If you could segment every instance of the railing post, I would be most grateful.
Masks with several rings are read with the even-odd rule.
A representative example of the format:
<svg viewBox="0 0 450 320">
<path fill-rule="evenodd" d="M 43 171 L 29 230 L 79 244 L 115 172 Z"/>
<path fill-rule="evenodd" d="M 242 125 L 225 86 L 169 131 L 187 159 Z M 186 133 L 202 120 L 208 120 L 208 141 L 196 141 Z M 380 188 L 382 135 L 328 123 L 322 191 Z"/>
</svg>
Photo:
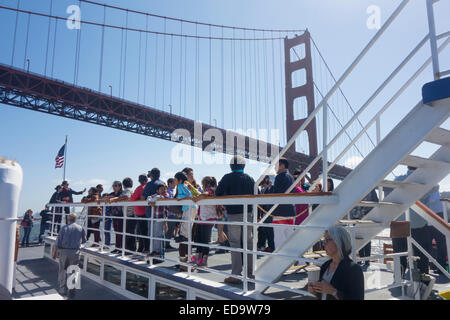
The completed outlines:
<svg viewBox="0 0 450 320">
<path fill-rule="evenodd" d="M 433 5 L 436 0 L 427 0 L 426 6 L 427 6 L 428 23 L 429 29 L 430 44 L 433 69 L 433 75 L 435 80 L 438 80 L 440 78 L 439 63 L 439 59 L 437 45 L 436 29 L 435 27 L 434 10 Z"/>
<path fill-rule="evenodd" d="M 243 238 L 242 236 L 243 242 L 243 247 L 244 251 L 243 258 L 243 289 L 244 293 L 247 293 L 248 289 L 247 276 L 248 269 L 247 268 L 248 262 L 247 253 L 248 249 L 247 242 L 247 214 L 248 210 L 247 205 L 244 205 L 243 216 Z"/>
<path fill-rule="evenodd" d="M 188 257 L 187 261 L 188 265 L 188 276 L 191 276 L 191 271 L 192 271 L 190 262 L 192 258 L 191 250 L 192 248 L 191 240 L 192 236 L 192 211 L 194 208 L 195 207 L 191 204 L 189 208 L 188 217 Z"/>
<path fill-rule="evenodd" d="M 447 252 L 448 266 L 447 270 L 450 274 L 450 237 L 444 234 L 447 248 Z M 443 218 L 447 223 L 449 222 L 448 215 L 448 207 L 450 203 L 450 202 L 446 201 L 443 201 L 442 205 L 443 207 Z M 444 266 L 443 266 L 444 268 L 446 267 Z"/>
<path fill-rule="evenodd" d="M 154 222 L 153 219 L 154 215 L 154 211 L 155 207 L 151 206 L 150 209 L 150 244 L 149 253 L 151 254 L 153 251 L 153 226 Z M 153 260 L 150 256 L 150 264 L 153 265 Z"/>
<path fill-rule="evenodd" d="M 54 234 L 55 221 L 56 207 L 53 207 L 51 228 L 51 232 L 50 234 L 52 238 Z"/>
<path fill-rule="evenodd" d="M 328 103 L 326 100 L 323 105 L 323 144 L 322 171 L 322 179 L 323 177 L 322 189 L 323 193 L 328 191 L 327 182 L 328 174 L 327 176 L 328 166 L 328 154 L 327 145 L 328 135 L 327 137 L 328 129 L 328 125 L 327 121 L 328 117 Z"/>
<path fill-rule="evenodd" d="M 127 220 L 126 219 L 126 211 L 127 207 L 125 206 L 123 206 L 122 210 L 123 214 L 122 221 L 123 221 L 122 232 L 122 257 L 124 257 L 125 253 L 125 241 L 126 235 L 125 237 L 126 224 Z"/>
<path fill-rule="evenodd" d="M 105 217 L 105 206 L 102 206 L 102 222 L 104 223 L 101 223 L 101 251 L 104 251 L 105 245 L 105 226 L 106 222 Z"/>
<path fill-rule="evenodd" d="M 257 251 L 257 226 L 255 225 L 253 225 L 253 235 L 252 239 L 253 249 L 255 251 Z M 255 253 L 252 257 L 252 275 L 255 275 L 256 273 L 257 256 Z M 257 205 L 253 205 L 252 209 L 253 215 L 253 223 L 257 223 Z M 244 210 L 247 211 L 248 210 L 247 205 L 245 205 L 246 209 Z"/>
</svg>

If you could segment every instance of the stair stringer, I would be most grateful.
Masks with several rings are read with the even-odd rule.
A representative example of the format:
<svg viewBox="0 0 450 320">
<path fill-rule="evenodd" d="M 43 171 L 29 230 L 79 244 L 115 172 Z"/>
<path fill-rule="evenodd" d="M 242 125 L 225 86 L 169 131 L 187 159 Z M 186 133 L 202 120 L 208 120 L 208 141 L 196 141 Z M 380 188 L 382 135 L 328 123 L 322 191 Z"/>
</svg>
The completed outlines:
<svg viewBox="0 0 450 320">
<path fill-rule="evenodd" d="M 445 177 L 450 173 L 450 147 L 442 146 L 428 159 L 441 161 L 448 163 L 440 166 L 435 164 L 422 167 L 415 170 L 403 181 L 408 182 L 415 182 L 425 184 L 422 188 L 405 186 L 396 188 L 387 195 L 383 200 L 387 202 L 401 203 L 400 205 L 389 207 L 384 207 L 374 208 L 368 213 L 364 219 L 371 220 L 380 223 L 380 227 L 376 227 L 356 230 L 355 235 L 357 239 L 355 245 L 357 249 L 361 248 L 384 229 L 389 228 L 391 220 L 394 220 L 412 206 L 416 201 L 420 199 Z"/>
<path fill-rule="evenodd" d="M 404 157 L 412 152 L 432 130 L 444 122 L 450 114 L 450 98 L 433 103 L 433 107 L 423 104 L 421 100 L 403 119 L 341 183 L 333 193 L 338 196 L 338 204 L 320 205 L 301 225 L 316 226 L 328 228 L 344 216 L 353 207 L 359 202 L 386 176 L 397 166 Z M 321 237 L 323 230 L 313 229 L 302 229 L 294 232 L 280 247 L 275 249 L 275 253 L 299 257 Z M 268 282 L 276 282 L 282 275 L 296 260 L 291 258 L 271 256 L 262 262 L 256 271 L 256 279 Z M 258 282 L 255 289 L 259 292 L 263 292 L 267 289 L 267 285 Z"/>
</svg>

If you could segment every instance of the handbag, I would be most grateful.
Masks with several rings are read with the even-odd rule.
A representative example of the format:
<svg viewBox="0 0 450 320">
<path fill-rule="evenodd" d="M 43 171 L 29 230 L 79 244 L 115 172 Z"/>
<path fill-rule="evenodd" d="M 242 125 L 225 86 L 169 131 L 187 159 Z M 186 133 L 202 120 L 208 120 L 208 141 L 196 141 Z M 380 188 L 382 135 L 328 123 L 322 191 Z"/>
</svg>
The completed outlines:
<svg viewBox="0 0 450 320">
<path fill-rule="evenodd" d="M 410 230 L 410 222 L 408 221 L 391 221 L 390 228 L 390 238 L 404 238 L 409 237 L 411 233 Z"/>
</svg>

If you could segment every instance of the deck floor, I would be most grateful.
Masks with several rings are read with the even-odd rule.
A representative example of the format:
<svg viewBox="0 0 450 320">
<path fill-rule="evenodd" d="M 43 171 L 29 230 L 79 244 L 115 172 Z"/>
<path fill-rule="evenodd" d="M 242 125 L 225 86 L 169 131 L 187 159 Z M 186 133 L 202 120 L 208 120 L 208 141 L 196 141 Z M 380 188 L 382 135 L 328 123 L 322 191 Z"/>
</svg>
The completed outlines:
<svg viewBox="0 0 450 320">
<path fill-rule="evenodd" d="M 43 297 L 50 295 L 57 295 L 57 279 L 58 265 L 43 257 L 43 246 L 23 248 L 19 249 L 19 258 L 16 275 L 16 285 L 13 296 L 15 299 Z M 119 300 L 127 298 L 83 276 L 82 281 L 82 290 L 77 290 L 75 300 Z M 367 286 L 375 287 L 387 285 L 393 282 L 393 273 L 387 270 L 384 265 L 372 262 L 370 267 L 363 268 Z M 299 289 L 304 289 L 307 283 L 307 274 L 301 267 L 293 267 L 280 279 L 279 284 Z M 213 248 L 209 261 L 209 268 L 228 273 L 231 271 L 231 253 L 215 254 Z M 258 297 L 263 299 L 296 300 L 307 300 L 311 298 L 294 293 L 287 292 L 273 287 L 268 289 L 264 295 Z M 369 293 L 365 295 L 366 300 L 378 300 L 403 299 L 401 288 L 394 288 Z M 192 276 L 198 277 L 219 283 L 223 283 L 225 275 L 205 271 L 205 270 L 192 270 Z M 450 281 L 442 275 L 435 275 L 437 279 L 434 289 L 438 291 L 450 290 Z M 173 273 L 177 270 L 173 262 L 163 262 L 156 267 Z M 178 250 L 170 250 L 166 252 L 166 257 L 176 261 L 178 257 Z M 227 285 L 236 291 L 242 293 L 243 285 Z M 249 283 L 248 289 L 253 291 L 254 285 Z M 92 248 L 88 251 L 99 252 L 97 248 Z M 177 245 L 172 241 L 172 247 Z M 260 257 L 258 263 L 265 257 Z"/>
</svg>

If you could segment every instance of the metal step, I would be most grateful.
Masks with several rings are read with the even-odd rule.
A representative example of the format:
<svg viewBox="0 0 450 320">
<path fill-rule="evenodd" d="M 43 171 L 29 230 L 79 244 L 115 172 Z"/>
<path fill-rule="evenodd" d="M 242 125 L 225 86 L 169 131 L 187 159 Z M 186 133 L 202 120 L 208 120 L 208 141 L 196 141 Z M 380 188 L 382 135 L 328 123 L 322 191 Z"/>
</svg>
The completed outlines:
<svg viewBox="0 0 450 320">
<path fill-rule="evenodd" d="M 428 142 L 440 145 L 450 145 L 450 131 L 439 127 L 435 129 L 424 139 L 424 140 Z"/>
<path fill-rule="evenodd" d="M 402 205 L 398 203 L 388 202 L 380 201 L 382 202 L 365 201 L 361 201 L 355 206 L 368 207 L 376 207 L 387 206 L 391 206 Z"/>
<path fill-rule="evenodd" d="M 413 182 L 397 181 L 384 180 L 379 183 L 379 186 L 391 188 L 404 187 L 423 187 L 426 185 L 422 183 Z"/>
<path fill-rule="evenodd" d="M 443 167 L 447 168 L 450 167 L 450 162 L 448 162 L 419 157 L 417 156 L 409 155 L 400 161 L 400 164 L 417 168 L 428 167 Z"/>
</svg>

